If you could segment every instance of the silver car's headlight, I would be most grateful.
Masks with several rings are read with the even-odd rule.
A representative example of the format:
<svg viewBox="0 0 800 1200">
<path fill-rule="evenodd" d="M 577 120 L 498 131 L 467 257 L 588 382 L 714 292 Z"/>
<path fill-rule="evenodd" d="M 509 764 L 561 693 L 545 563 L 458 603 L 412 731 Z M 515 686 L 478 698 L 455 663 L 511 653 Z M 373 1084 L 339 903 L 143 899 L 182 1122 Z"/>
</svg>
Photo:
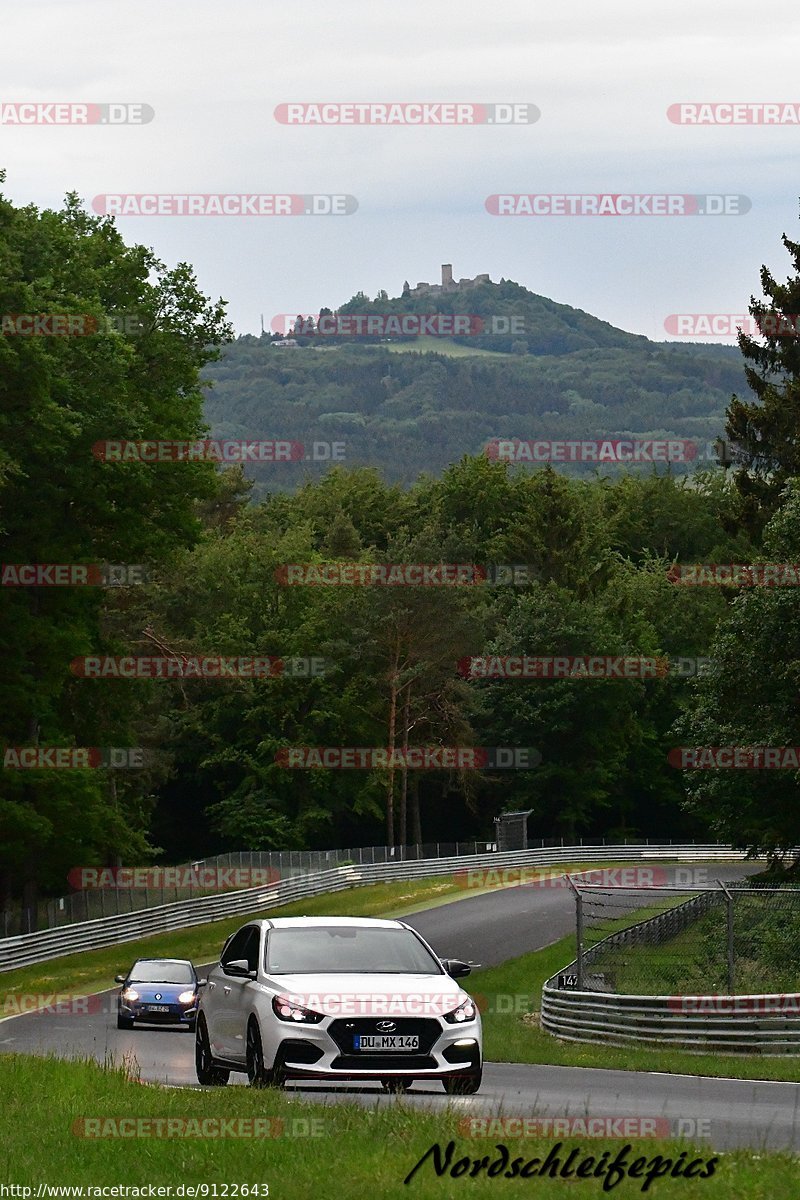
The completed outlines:
<svg viewBox="0 0 800 1200">
<path fill-rule="evenodd" d="M 475 1018 L 477 1010 L 473 1000 L 468 997 L 457 1007 L 452 1011 L 444 1015 L 444 1020 L 453 1024 L 461 1023 L 473 1020 Z"/>
<path fill-rule="evenodd" d="M 297 1004 L 285 996 L 275 996 L 272 1001 L 273 1012 L 281 1020 L 289 1022 L 315 1024 L 321 1022 L 325 1015 Z"/>
</svg>

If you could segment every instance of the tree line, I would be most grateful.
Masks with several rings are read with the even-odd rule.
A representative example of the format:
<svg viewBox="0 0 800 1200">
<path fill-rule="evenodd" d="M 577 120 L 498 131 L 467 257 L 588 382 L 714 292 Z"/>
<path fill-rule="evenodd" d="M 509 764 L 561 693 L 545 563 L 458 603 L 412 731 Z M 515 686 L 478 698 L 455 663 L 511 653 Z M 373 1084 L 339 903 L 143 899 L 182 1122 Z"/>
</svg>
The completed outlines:
<svg viewBox="0 0 800 1200">
<path fill-rule="evenodd" d="M 73 866 L 184 859 L 227 849 L 282 849 L 491 836 L 491 818 L 501 810 L 530 809 L 534 836 L 711 836 L 777 852 L 798 842 L 797 770 L 677 770 L 669 756 L 676 745 L 797 745 L 797 588 L 679 585 L 675 564 L 800 560 L 800 494 L 797 490 L 798 348 L 796 337 L 739 338 L 750 392 L 729 402 L 726 433 L 739 447 L 734 465 L 684 476 L 636 474 L 573 479 L 546 467 L 531 472 L 469 455 L 405 488 L 374 467 L 337 467 L 289 492 L 268 489 L 255 499 L 243 471 L 202 462 L 112 462 L 92 452 L 105 438 L 197 440 L 205 432 L 203 373 L 233 336 L 222 303 L 203 296 L 187 263 L 169 269 L 144 247 L 125 245 L 110 218 L 90 216 L 72 195 L 59 212 L 19 208 L 0 198 L 0 311 L 91 314 L 102 332 L 80 337 L 0 338 L 0 518 L 3 564 L 146 564 L 150 582 L 127 586 L 0 586 L 2 751 L 23 747 L 127 747 L 147 750 L 145 765 L 135 769 L 3 769 L 0 778 L 0 900 L 62 890 Z M 75 659 L 155 655 L 175 663 L 202 656 L 323 663 L 320 672 L 287 670 L 266 678 L 139 680 L 80 677 Z M 287 585 L 287 564 L 371 568 L 407 564 L 478 564 L 488 577 L 467 586 Z M 509 679 L 472 674 L 463 663 L 519 656 L 642 658 L 667 665 L 651 677 Z M 403 765 L 410 747 L 533 747 L 538 763 L 513 769 Z M 354 770 L 287 768 L 291 747 L 388 748 L 388 766 Z M 762 273 L 763 312 L 800 312 L 800 247 L 784 238 L 794 273 L 784 285 Z M 491 567 L 525 567 L 511 581 Z M 700 674 L 674 666 L 703 660 Z"/>
</svg>

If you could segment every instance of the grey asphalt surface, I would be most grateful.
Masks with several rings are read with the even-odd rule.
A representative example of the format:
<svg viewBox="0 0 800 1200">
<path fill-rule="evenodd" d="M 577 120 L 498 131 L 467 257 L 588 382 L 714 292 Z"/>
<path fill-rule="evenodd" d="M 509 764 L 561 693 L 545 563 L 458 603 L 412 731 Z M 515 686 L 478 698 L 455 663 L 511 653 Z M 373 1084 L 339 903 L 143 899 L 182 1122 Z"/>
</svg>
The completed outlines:
<svg viewBox="0 0 800 1200">
<path fill-rule="evenodd" d="M 488 967 L 544 947 L 575 931 L 575 904 L 572 892 L 561 876 L 540 885 L 503 888 L 410 915 L 404 919 L 425 938 L 440 957 L 458 958 Z M 691 876 L 696 886 L 713 886 L 714 880 L 737 881 L 755 873 L 757 868 L 751 863 L 704 866 L 656 866 L 655 883 L 685 885 Z M 653 899 L 653 891 L 638 890 L 614 897 L 614 915 L 621 915 L 626 908 L 638 909 Z M 621 880 L 632 879 L 634 870 L 650 864 L 636 864 L 635 868 L 622 868 Z"/>
<path fill-rule="evenodd" d="M 441 1109 L 449 1104 L 467 1116 L 540 1117 L 653 1117 L 668 1121 L 658 1127 L 660 1135 L 683 1136 L 721 1150 L 739 1146 L 800 1151 L 800 1085 L 794 1084 L 538 1065 L 486 1063 L 482 1090 L 473 1097 L 447 1097 L 439 1084 L 419 1082 L 402 1098 L 386 1095 L 375 1085 L 293 1081 L 286 1091 L 308 1101 L 333 1102 L 345 1099 L 367 1106 L 404 1103 Z M 194 1038 L 188 1031 L 166 1027 L 140 1027 L 131 1032 L 116 1030 L 115 990 L 98 996 L 89 1014 L 32 1013 L 0 1021 L 0 1052 L 12 1052 L 131 1062 L 145 1081 L 181 1087 L 196 1087 L 193 1058 Z M 514 887 L 444 904 L 404 918 L 427 938 L 437 953 L 487 966 L 550 944 L 573 929 L 574 903 L 570 890 L 558 887 Z M 752 865 L 709 866 L 709 879 L 736 880 L 753 871 Z M 648 900 L 646 891 L 631 897 L 630 905 L 639 907 Z M 125 946 L 120 946 L 120 967 L 128 961 Z M 245 1083 L 245 1076 L 233 1074 L 230 1082 Z M 269 1102 L 258 1092 L 261 1112 Z"/>
</svg>

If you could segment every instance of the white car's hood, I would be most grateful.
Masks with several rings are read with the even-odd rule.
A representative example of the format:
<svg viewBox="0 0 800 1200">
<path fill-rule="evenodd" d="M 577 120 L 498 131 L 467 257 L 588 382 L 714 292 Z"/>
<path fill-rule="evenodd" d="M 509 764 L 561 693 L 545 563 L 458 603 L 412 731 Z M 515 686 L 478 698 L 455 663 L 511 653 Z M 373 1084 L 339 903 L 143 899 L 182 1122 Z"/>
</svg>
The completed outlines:
<svg viewBox="0 0 800 1200">
<path fill-rule="evenodd" d="M 440 1016 L 453 1011 L 468 996 L 449 975 L 412 974 L 300 974 L 271 976 L 266 983 L 293 1003 L 333 1017 L 390 1016 Z"/>
</svg>

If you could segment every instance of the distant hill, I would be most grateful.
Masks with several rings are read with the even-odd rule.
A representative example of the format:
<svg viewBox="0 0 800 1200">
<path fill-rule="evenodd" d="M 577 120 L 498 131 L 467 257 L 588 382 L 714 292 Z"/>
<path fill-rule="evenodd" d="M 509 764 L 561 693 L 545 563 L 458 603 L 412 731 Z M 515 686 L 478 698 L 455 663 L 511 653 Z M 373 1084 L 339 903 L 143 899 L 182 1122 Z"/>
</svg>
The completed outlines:
<svg viewBox="0 0 800 1200">
<path fill-rule="evenodd" d="M 272 345 L 278 335 L 244 336 L 225 349 L 222 359 L 206 368 L 205 377 L 212 385 L 205 409 L 214 438 L 280 438 L 303 443 L 345 442 L 344 463 L 377 466 L 392 480 L 409 483 L 422 472 L 436 474 L 465 454 L 479 454 L 493 438 L 576 440 L 677 437 L 709 443 L 723 433 L 725 409 L 733 392 L 746 393 L 741 354 L 735 346 L 655 342 L 617 328 L 585 312 L 531 293 L 514 282 L 483 282 L 445 292 L 389 298 L 384 292 L 371 302 L 361 293 L 335 311 L 321 309 L 328 332 L 323 336 L 306 320 L 287 336 L 296 346 Z M 248 466 L 260 489 L 287 490 L 327 469 L 325 461 Z M 438 329 L 457 316 L 470 332 L 449 338 L 403 336 L 400 321 L 384 322 L 383 317 L 442 315 Z M 375 336 L 340 335 L 342 329 L 366 329 L 368 317 L 379 317 Z M 577 464 L 560 467 L 575 474 L 593 468 Z"/>
</svg>

